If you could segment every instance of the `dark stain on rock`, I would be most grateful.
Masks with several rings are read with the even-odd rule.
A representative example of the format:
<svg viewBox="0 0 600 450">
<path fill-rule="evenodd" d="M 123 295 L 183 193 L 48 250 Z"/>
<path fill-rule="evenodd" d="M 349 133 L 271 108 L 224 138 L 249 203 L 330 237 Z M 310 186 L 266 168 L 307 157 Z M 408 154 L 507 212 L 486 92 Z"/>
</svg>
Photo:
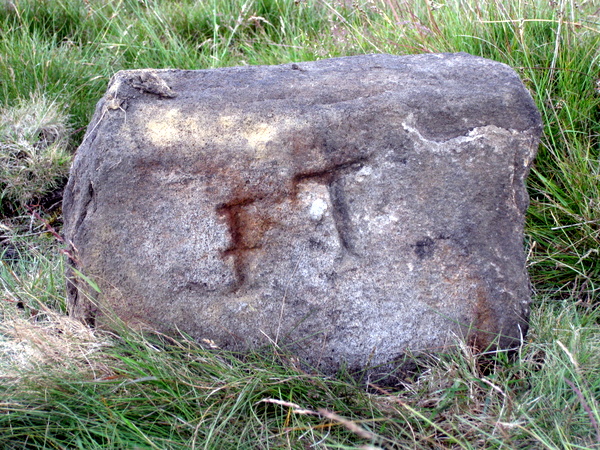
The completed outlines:
<svg viewBox="0 0 600 450">
<path fill-rule="evenodd" d="M 308 248 L 312 250 L 325 251 L 326 251 L 326 247 L 324 243 L 320 240 L 311 237 L 308 241 Z"/>
<path fill-rule="evenodd" d="M 417 241 L 414 247 L 414 252 L 420 260 L 421 259 L 430 258 L 434 256 L 435 250 L 435 241 L 429 237 L 424 238 L 424 239 Z"/>
</svg>

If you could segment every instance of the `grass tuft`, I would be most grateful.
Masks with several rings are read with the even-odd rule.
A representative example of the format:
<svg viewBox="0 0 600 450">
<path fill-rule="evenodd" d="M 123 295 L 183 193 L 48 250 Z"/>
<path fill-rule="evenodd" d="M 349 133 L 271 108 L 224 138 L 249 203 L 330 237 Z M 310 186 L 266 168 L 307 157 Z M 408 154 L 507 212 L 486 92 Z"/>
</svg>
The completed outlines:
<svg viewBox="0 0 600 450">
<path fill-rule="evenodd" d="M 0 190 L 0 204 L 7 204 L 10 210 L 17 210 L 49 193 L 61 184 L 67 176 L 71 160 L 71 156 L 67 149 L 69 130 L 67 116 L 60 110 L 58 105 L 39 94 L 33 94 L 29 100 L 21 100 L 15 107 L 0 109 Z"/>
</svg>

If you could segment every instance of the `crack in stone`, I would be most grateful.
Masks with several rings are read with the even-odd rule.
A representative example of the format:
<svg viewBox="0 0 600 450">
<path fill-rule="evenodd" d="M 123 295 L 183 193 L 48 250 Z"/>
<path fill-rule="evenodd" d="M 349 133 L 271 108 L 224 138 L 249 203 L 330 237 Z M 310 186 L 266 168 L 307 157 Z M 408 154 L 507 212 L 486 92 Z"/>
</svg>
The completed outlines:
<svg viewBox="0 0 600 450">
<path fill-rule="evenodd" d="M 79 230 L 82 224 L 85 220 L 87 216 L 90 205 L 95 199 L 96 194 L 92 182 L 89 182 L 86 193 L 83 196 L 84 200 L 84 204 L 81 209 L 82 211 L 80 215 L 77 219 L 74 229 Z"/>
</svg>

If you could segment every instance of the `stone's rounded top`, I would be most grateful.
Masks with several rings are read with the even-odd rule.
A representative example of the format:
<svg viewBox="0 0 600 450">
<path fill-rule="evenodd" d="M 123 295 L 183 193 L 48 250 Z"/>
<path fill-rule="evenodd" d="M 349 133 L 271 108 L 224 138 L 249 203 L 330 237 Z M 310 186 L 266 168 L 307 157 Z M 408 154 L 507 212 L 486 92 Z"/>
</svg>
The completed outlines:
<svg viewBox="0 0 600 450">
<path fill-rule="evenodd" d="M 423 136 L 431 140 L 441 141 L 464 135 L 474 128 L 489 125 L 520 131 L 535 129 L 541 131 L 541 117 L 529 93 L 513 70 L 505 64 L 464 53 L 445 53 L 395 56 L 387 54 L 360 55 L 272 66 L 245 66 L 200 70 L 148 69 L 119 71 L 111 80 L 109 91 L 111 96 L 139 101 L 140 93 L 166 100 L 179 94 L 183 95 L 182 103 L 192 110 L 194 104 L 201 108 L 210 105 L 214 108 L 238 109 L 253 104 L 257 110 L 265 110 L 264 106 L 270 100 L 269 109 L 277 111 L 280 103 L 284 109 L 294 108 L 298 110 L 319 106 L 332 108 L 341 103 L 360 102 L 361 98 L 368 96 L 376 97 L 383 103 L 404 104 L 417 113 L 417 124 Z"/>
</svg>

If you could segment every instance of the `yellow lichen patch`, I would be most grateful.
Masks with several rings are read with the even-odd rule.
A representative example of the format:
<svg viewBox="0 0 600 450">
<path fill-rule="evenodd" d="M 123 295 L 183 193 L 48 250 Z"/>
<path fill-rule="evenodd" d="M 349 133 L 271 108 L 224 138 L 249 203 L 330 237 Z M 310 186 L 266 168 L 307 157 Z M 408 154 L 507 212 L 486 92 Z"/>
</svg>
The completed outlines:
<svg viewBox="0 0 600 450">
<path fill-rule="evenodd" d="M 236 116 L 228 115 L 223 115 L 219 117 L 217 122 L 219 126 L 225 129 L 230 129 L 234 127 L 238 124 L 240 123 L 240 118 Z"/>
<path fill-rule="evenodd" d="M 252 117 L 244 117 L 233 115 L 221 115 L 216 122 L 219 131 L 217 134 L 219 142 L 225 139 L 237 140 L 236 139 L 242 139 L 253 153 L 256 159 L 262 159 L 267 157 L 267 144 L 275 139 L 282 129 L 282 125 L 275 120 L 270 123 L 260 122 L 255 122 Z"/>
<path fill-rule="evenodd" d="M 179 110 L 173 108 L 166 111 L 162 111 L 158 114 L 152 116 L 157 118 L 155 119 L 148 120 L 146 127 L 148 136 L 155 145 L 162 146 L 172 144 L 181 139 L 181 131 L 180 133 L 181 123 L 180 114 Z"/>
<path fill-rule="evenodd" d="M 256 159 L 264 159 L 267 155 L 267 143 L 274 139 L 281 128 L 272 124 L 263 123 L 259 123 L 245 131 L 245 137 L 250 147 L 254 149 Z"/>
</svg>

